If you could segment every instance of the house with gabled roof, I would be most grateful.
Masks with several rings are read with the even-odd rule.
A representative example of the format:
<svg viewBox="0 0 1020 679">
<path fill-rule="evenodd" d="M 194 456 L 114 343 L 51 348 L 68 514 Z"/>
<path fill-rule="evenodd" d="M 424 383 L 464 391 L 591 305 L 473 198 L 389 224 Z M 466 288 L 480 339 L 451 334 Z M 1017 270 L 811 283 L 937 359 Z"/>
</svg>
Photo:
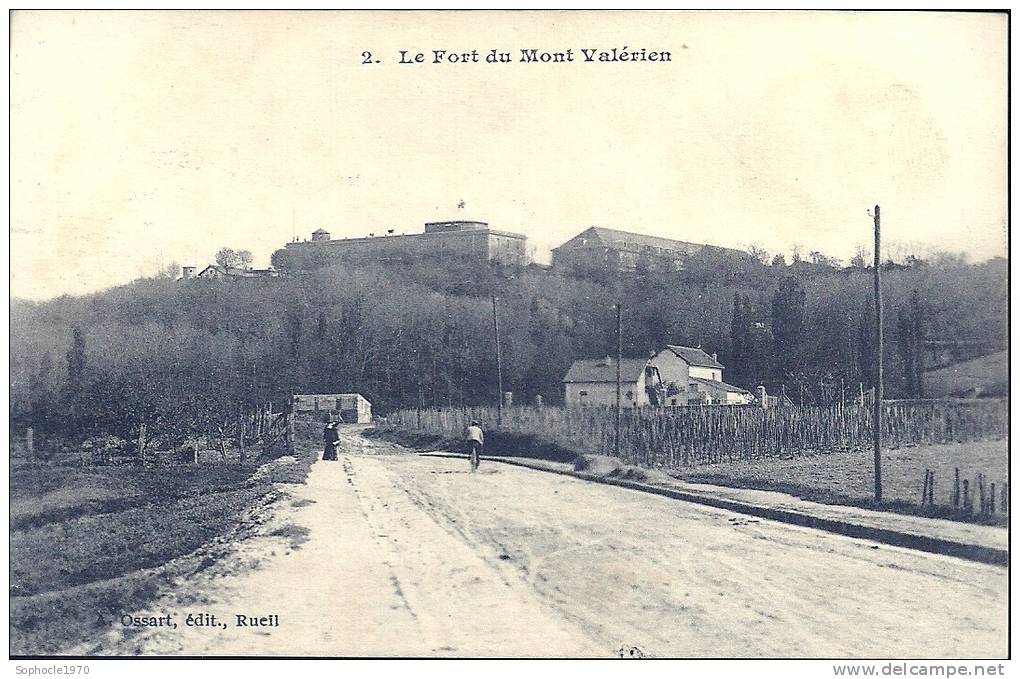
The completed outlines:
<svg viewBox="0 0 1020 679">
<path fill-rule="evenodd" d="M 589 406 L 614 406 L 616 397 L 617 363 L 615 358 L 608 357 L 601 359 L 585 359 L 574 361 L 563 380 L 566 407 Z M 661 405 L 664 392 L 657 368 L 646 358 L 623 358 L 619 363 L 621 386 L 621 405 L 628 408 Z"/>
<path fill-rule="evenodd" d="M 719 362 L 717 354 L 708 354 L 699 347 L 690 347 L 678 345 L 666 345 L 666 347 L 652 356 L 649 363 L 657 368 L 666 392 L 664 405 L 714 404 L 739 405 L 751 403 L 754 399 L 749 391 L 726 383 L 723 379 L 724 365 Z"/>
<path fill-rule="evenodd" d="M 198 273 L 191 276 L 185 276 L 186 279 L 191 277 L 209 279 L 238 278 L 254 278 L 275 277 L 279 277 L 279 272 L 272 267 L 265 269 L 254 269 L 246 267 L 238 267 L 224 266 L 216 264 L 211 264 Z"/>
</svg>

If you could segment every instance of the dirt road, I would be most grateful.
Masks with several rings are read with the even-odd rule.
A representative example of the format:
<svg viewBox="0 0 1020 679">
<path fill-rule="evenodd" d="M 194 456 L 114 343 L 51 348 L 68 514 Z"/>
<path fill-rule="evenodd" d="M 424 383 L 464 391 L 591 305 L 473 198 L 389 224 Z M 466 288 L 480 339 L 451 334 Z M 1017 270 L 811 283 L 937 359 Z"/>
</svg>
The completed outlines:
<svg viewBox="0 0 1020 679">
<path fill-rule="evenodd" d="M 233 556 L 188 580 L 142 614 L 172 615 L 178 629 L 114 629 L 103 642 L 77 651 L 124 654 L 347 656 L 611 656 L 633 647 L 652 657 L 1004 657 L 1007 651 L 1007 570 L 857 540 L 565 477 L 487 462 L 472 476 L 464 460 L 397 454 L 389 445 L 350 436 L 340 462 L 317 462 L 306 486 L 292 486 L 257 536 L 238 545 Z M 236 616 L 278 616 L 278 626 L 236 627 Z M 187 627 L 187 614 L 215 614 L 214 626 Z"/>
</svg>

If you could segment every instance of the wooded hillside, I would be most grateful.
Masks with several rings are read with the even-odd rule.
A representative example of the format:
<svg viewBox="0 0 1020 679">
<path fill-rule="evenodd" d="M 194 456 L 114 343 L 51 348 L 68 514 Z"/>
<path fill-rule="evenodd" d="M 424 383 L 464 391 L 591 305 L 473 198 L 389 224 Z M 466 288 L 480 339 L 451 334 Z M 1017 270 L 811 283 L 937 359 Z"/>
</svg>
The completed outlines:
<svg viewBox="0 0 1020 679">
<path fill-rule="evenodd" d="M 751 388 L 762 382 L 775 394 L 783 384 L 793 399 L 832 400 L 834 384 L 848 392 L 871 384 L 869 363 L 873 354 L 870 270 L 751 263 L 733 270 L 693 261 L 684 272 L 589 279 L 564 277 L 540 268 L 513 269 L 447 260 L 439 263 L 363 266 L 336 265 L 274 279 L 190 280 L 146 279 L 89 296 L 34 303 L 14 300 L 11 311 L 12 424 L 77 439 L 93 432 L 125 433 L 144 421 L 157 428 L 196 420 L 225 421 L 243 407 L 271 400 L 282 403 L 291 392 L 362 392 L 380 415 L 398 407 L 492 404 L 496 399 L 491 294 L 498 295 L 504 388 L 514 392 L 515 403 L 529 403 L 538 394 L 548 403 L 562 402 L 561 379 L 574 359 L 615 353 L 614 300 L 623 303 L 624 354 L 640 357 L 668 342 L 696 346 L 720 355 L 728 382 Z M 999 259 L 977 265 L 913 262 L 911 267 L 891 266 L 884 274 L 888 396 L 917 396 L 917 370 L 924 371 L 923 338 L 980 340 L 1007 347 L 1007 262 Z"/>
</svg>

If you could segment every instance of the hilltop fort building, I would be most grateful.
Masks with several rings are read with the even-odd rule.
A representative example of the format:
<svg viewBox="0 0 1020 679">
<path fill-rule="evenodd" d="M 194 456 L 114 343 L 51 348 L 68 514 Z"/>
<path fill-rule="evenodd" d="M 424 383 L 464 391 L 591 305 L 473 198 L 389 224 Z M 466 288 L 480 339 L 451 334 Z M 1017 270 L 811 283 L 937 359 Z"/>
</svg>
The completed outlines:
<svg viewBox="0 0 1020 679">
<path fill-rule="evenodd" d="M 311 240 L 287 243 L 285 247 L 288 255 L 307 256 L 314 260 L 331 259 L 351 261 L 405 261 L 428 258 L 445 257 L 497 262 L 508 265 L 521 266 L 527 264 L 526 235 L 493 229 L 485 222 L 473 221 L 426 222 L 424 233 L 394 235 L 391 230 L 384 235 L 354 238 L 333 239 L 325 229 L 319 229 L 313 232 Z"/>
<path fill-rule="evenodd" d="M 591 227 L 551 251 L 553 269 L 582 274 L 596 271 L 615 272 L 627 272 L 673 270 L 678 271 L 684 268 L 685 261 L 692 256 L 708 256 L 731 260 L 747 259 L 748 255 L 742 251 L 703 244 L 693 243 L 599 227 Z"/>
</svg>

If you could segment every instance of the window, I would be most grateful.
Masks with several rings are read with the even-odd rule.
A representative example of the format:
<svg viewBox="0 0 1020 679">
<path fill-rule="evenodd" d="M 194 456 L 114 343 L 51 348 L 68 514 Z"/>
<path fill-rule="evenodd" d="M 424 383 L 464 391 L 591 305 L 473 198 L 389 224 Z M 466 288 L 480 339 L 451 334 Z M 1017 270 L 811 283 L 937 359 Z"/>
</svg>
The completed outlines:
<svg viewBox="0 0 1020 679">
<path fill-rule="evenodd" d="M 584 397 L 588 395 L 588 393 L 586 390 L 582 390 L 578 392 L 580 397 Z"/>
<path fill-rule="evenodd" d="M 630 390 L 626 392 L 626 398 L 629 400 L 633 400 L 634 396 L 634 392 Z"/>
</svg>

